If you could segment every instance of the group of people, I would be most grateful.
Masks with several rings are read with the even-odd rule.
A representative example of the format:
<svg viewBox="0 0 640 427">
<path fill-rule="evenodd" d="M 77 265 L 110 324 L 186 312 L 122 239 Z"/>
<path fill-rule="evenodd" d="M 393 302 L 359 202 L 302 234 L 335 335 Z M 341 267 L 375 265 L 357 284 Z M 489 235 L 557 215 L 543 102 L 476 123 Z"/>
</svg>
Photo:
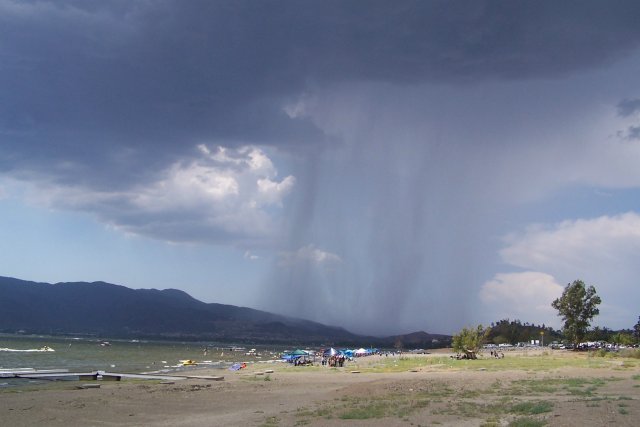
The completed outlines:
<svg viewBox="0 0 640 427">
<path fill-rule="evenodd" d="M 324 356 L 323 355 L 321 363 L 324 366 L 328 365 L 330 367 L 343 367 L 343 366 L 345 362 L 346 358 L 343 354 L 338 354 L 340 355 L 333 355 L 328 357 Z"/>
<path fill-rule="evenodd" d="M 499 352 L 496 350 L 491 350 L 491 356 L 497 358 L 501 359 L 505 357 L 504 353 L 503 352 Z"/>
<path fill-rule="evenodd" d="M 311 360 L 301 357 L 297 357 L 299 358 L 294 359 L 293 364 L 294 362 L 294 366 L 300 366 L 313 365 L 313 363 Z"/>
</svg>

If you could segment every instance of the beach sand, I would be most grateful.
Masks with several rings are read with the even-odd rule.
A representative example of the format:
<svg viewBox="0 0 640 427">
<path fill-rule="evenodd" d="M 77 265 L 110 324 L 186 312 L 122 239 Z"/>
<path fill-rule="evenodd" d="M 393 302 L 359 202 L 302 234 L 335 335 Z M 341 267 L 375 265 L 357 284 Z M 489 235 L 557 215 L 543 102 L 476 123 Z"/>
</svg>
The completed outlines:
<svg viewBox="0 0 640 427">
<path fill-rule="evenodd" d="M 0 424 L 8 426 L 44 425 L 49 426 L 115 426 L 119 425 L 162 426 L 424 426 L 500 426 L 524 418 L 556 426 L 636 426 L 640 417 L 640 363 L 615 360 L 599 363 L 597 367 L 572 366 L 544 369 L 500 369 L 499 360 L 486 368 L 469 360 L 464 370 L 439 363 L 424 365 L 424 358 L 443 356 L 438 354 L 408 356 L 418 367 L 400 372 L 367 372 L 373 367 L 393 364 L 393 359 L 376 356 L 364 358 L 341 369 L 321 367 L 296 367 L 286 364 L 256 364 L 237 372 L 224 371 L 225 381 L 189 379 L 168 384 L 145 380 L 113 382 L 100 381 L 100 388 L 78 389 L 77 386 L 88 382 L 58 382 L 36 389 L 5 390 L 0 393 Z M 507 357 L 539 358 L 544 356 L 534 353 L 519 355 L 508 353 Z M 221 375 L 219 371 L 198 371 L 199 375 Z M 274 373 L 264 374 L 266 369 L 273 369 Z"/>
</svg>

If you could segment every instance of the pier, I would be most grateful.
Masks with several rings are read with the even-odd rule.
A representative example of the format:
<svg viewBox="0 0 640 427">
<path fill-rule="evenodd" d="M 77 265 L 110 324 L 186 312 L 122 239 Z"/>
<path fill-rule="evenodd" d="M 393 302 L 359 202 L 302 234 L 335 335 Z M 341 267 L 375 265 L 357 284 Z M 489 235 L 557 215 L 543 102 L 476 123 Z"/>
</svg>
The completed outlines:
<svg viewBox="0 0 640 427">
<path fill-rule="evenodd" d="M 51 369 L 47 370 L 25 369 L 17 369 L 15 370 L 0 370 L 0 378 L 21 378 L 25 379 L 60 380 L 78 380 L 85 381 L 89 380 L 116 381 L 120 381 L 124 379 L 144 379 L 151 380 L 172 381 L 194 379 L 216 381 L 220 381 L 224 380 L 224 376 L 186 375 L 179 375 L 135 373 L 112 373 L 98 370 L 89 372 L 70 372 L 65 369 Z"/>
</svg>

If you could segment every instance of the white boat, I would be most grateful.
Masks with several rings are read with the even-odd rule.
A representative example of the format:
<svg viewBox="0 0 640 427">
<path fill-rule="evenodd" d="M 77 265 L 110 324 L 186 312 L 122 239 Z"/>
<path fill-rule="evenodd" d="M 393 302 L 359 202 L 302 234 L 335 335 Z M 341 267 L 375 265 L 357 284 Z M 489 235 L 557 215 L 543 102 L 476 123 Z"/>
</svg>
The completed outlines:
<svg viewBox="0 0 640 427">
<path fill-rule="evenodd" d="M 52 352 L 56 351 L 52 348 L 45 345 L 45 346 L 42 347 L 38 349 L 20 349 L 4 348 L 0 348 L 0 351 L 7 352 L 29 352 L 33 353 L 38 352 Z"/>
</svg>

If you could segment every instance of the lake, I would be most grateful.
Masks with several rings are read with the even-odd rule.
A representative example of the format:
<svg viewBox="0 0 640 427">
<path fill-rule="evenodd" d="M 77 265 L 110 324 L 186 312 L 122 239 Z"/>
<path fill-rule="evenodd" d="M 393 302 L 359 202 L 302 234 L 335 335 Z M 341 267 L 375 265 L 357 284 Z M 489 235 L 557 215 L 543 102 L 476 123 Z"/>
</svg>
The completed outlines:
<svg viewBox="0 0 640 427">
<path fill-rule="evenodd" d="M 82 337 L 67 337 L 0 335 L 0 370 L 8 370 L 25 368 L 44 369 L 67 369 L 72 372 L 86 372 L 98 370 L 110 372 L 132 373 L 151 372 L 181 372 L 207 368 L 227 369 L 231 364 L 238 362 L 256 363 L 278 360 L 280 353 L 286 349 L 281 346 L 243 346 L 244 348 L 227 344 L 200 342 L 184 342 L 102 339 Z M 10 387 L 22 382 L 0 378 L 0 387 Z M 183 366 L 181 360 L 193 360 L 198 362 L 198 366 Z M 24 351 L 40 349 L 47 346 L 56 351 Z"/>
</svg>

